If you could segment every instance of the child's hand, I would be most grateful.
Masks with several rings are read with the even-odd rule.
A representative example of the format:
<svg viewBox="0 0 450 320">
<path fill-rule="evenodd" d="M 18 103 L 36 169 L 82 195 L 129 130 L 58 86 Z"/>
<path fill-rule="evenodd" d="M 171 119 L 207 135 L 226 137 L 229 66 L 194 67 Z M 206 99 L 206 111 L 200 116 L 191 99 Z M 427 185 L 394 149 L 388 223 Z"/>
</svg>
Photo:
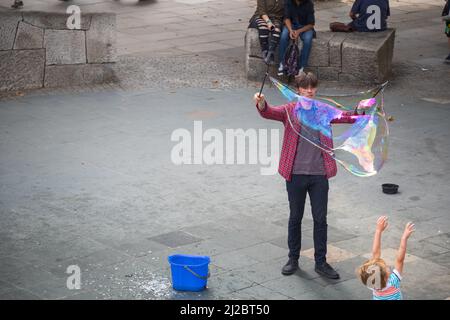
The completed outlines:
<svg viewBox="0 0 450 320">
<path fill-rule="evenodd" d="M 402 240 L 403 239 L 407 240 L 410 236 L 415 230 L 415 226 L 412 222 L 408 222 L 406 225 L 404 232 L 402 236 Z"/>
<path fill-rule="evenodd" d="M 388 218 L 385 216 L 380 216 L 377 221 L 377 223 L 376 230 L 382 232 L 387 228 L 388 225 L 388 221 L 387 223 Z"/>
</svg>

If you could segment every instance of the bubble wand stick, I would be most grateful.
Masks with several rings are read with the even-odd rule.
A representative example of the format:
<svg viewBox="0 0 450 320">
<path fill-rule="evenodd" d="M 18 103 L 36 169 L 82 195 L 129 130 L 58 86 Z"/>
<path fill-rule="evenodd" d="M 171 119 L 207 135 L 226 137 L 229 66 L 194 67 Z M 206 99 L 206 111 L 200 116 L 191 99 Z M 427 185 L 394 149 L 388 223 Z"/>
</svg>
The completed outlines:
<svg viewBox="0 0 450 320">
<path fill-rule="evenodd" d="M 267 78 L 270 66 L 271 65 L 267 64 L 267 68 L 262 84 L 260 89 L 259 96 L 261 96 L 262 91 Z"/>
</svg>

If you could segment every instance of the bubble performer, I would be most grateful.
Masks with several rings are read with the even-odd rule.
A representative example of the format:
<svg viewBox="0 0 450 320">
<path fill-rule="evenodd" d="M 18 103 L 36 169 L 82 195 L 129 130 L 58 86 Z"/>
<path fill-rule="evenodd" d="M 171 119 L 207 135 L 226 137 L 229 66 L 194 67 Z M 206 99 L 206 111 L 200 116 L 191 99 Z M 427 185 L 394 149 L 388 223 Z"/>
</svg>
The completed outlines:
<svg viewBox="0 0 450 320">
<path fill-rule="evenodd" d="M 301 73 L 296 79 L 297 92 L 270 77 L 272 82 L 290 102 L 279 106 L 270 106 L 262 93 L 255 93 L 254 98 L 258 112 L 264 118 L 282 122 L 285 128 L 279 166 L 279 173 L 286 181 L 290 212 L 288 227 L 289 260 L 282 268 L 282 275 L 291 275 L 298 269 L 301 246 L 301 222 L 303 217 L 306 195 L 309 194 L 314 224 L 314 247 L 315 271 L 321 275 L 333 279 L 339 279 L 339 274 L 326 262 L 327 246 L 327 210 L 329 185 L 328 180 L 337 174 L 337 161 L 356 176 L 369 176 L 375 174 L 381 168 L 383 157 L 378 157 L 379 152 L 374 152 L 374 146 L 386 145 L 379 140 L 387 136 L 387 131 L 381 135 L 377 134 L 380 121 L 382 111 L 382 104 L 378 104 L 373 90 L 366 92 L 367 98 L 360 101 L 355 105 L 346 106 L 329 98 L 320 98 L 316 96 L 319 79 L 312 73 Z M 333 138 L 331 124 L 335 123 L 346 124 L 349 128 Z M 345 155 L 350 155 L 350 160 L 343 159 Z M 336 149 L 333 142 L 337 142 Z"/>
</svg>

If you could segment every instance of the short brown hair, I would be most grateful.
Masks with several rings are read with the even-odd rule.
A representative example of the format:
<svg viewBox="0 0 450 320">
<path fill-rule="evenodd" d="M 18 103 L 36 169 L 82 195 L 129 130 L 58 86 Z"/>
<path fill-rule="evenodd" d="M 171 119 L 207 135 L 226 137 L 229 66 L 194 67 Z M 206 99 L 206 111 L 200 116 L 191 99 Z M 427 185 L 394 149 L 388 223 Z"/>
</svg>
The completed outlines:
<svg viewBox="0 0 450 320">
<path fill-rule="evenodd" d="M 306 88 L 304 89 L 311 87 L 313 88 L 317 88 L 318 84 L 318 80 L 316 75 L 315 74 L 311 72 L 305 73 L 306 72 L 302 72 L 297 76 L 295 78 L 295 83 L 298 89 L 299 88 Z"/>
<path fill-rule="evenodd" d="M 374 273 L 375 268 L 379 270 L 380 282 L 380 288 L 373 288 L 380 290 L 386 287 L 388 278 L 388 268 L 384 260 L 380 258 L 376 259 L 372 259 L 368 260 L 361 266 L 356 270 L 358 277 L 365 286 L 372 285 L 371 283 L 367 283 L 369 279 Z"/>
</svg>

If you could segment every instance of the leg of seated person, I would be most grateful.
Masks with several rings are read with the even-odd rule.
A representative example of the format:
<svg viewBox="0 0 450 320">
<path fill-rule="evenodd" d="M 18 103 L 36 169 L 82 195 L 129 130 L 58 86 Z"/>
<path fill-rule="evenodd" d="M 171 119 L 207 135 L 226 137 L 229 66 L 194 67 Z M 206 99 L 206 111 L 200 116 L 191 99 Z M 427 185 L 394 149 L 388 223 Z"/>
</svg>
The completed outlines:
<svg viewBox="0 0 450 320">
<path fill-rule="evenodd" d="M 269 30 L 266 23 L 263 19 L 259 18 L 254 18 L 251 22 L 249 27 L 258 29 L 259 40 L 261 48 L 262 53 L 267 53 L 269 46 Z"/>
<path fill-rule="evenodd" d="M 275 51 L 278 45 L 280 39 L 281 27 L 281 21 L 277 20 L 273 20 L 274 27 L 270 32 L 269 51 L 268 49 L 267 57 L 264 59 L 267 64 L 270 64 L 274 62 L 275 58 Z"/>
<path fill-rule="evenodd" d="M 279 53 L 280 61 L 281 63 L 284 59 L 284 58 L 288 44 L 289 44 L 290 37 L 289 36 L 289 31 L 287 27 L 284 27 L 281 33 L 281 35 L 279 43 Z"/>
<path fill-rule="evenodd" d="M 303 42 L 303 47 L 300 54 L 299 65 L 299 69 L 304 68 L 307 66 L 311 49 L 314 35 L 314 31 L 313 30 L 309 30 L 307 31 L 302 33 L 300 37 Z"/>
</svg>

